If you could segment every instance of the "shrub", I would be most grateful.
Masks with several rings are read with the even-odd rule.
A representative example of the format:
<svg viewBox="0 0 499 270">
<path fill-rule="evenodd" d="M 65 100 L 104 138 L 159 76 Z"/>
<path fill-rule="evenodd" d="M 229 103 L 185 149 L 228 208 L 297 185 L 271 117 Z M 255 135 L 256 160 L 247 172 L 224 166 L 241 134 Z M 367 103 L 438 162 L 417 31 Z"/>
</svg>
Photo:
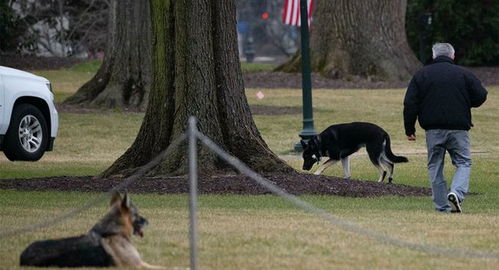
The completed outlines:
<svg viewBox="0 0 499 270">
<path fill-rule="evenodd" d="M 406 22 L 406 27 L 409 43 L 412 49 L 419 55 L 422 44 L 420 44 L 420 35 L 426 33 L 427 39 L 423 46 L 425 54 L 425 62 L 431 57 L 431 44 L 438 42 L 446 42 L 450 43 L 455 47 L 456 53 L 456 61 L 458 64 L 471 66 L 484 65 L 499 65 L 499 15 L 499 1 L 495 0 L 440 0 L 436 1 L 428 0 L 409 0 L 408 4 Z M 432 14 L 431 24 L 422 25 L 420 21 L 421 15 L 427 11 Z"/>
</svg>

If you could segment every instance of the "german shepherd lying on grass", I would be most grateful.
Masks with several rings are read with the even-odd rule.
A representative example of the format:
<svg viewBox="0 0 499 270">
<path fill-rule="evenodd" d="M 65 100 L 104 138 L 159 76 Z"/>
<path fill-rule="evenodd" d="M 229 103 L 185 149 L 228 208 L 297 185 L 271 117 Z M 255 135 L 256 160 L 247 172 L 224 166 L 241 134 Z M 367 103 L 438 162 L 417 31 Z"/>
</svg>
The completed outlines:
<svg viewBox="0 0 499 270">
<path fill-rule="evenodd" d="M 394 163 L 408 162 L 408 158 L 401 156 L 396 156 L 392 153 L 390 145 L 390 138 L 387 132 L 375 124 L 362 122 L 353 122 L 347 123 L 332 125 L 319 134 L 306 142 L 302 140 L 301 143 L 304 150 L 303 155 L 304 162 L 303 166 L 303 170 L 310 170 L 314 164 L 320 162 L 321 157 L 329 157 L 329 159 L 318 168 L 315 173 L 317 175 L 321 174 L 324 170 L 341 160 L 343 167 L 345 178 L 350 178 L 350 171 L 349 156 L 358 151 L 361 147 L 365 146 L 371 161 L 378 170 L 380 175 L 378 181 L 383 182 L 388 170 L 388 181 L 392 184 L 393 177 Z"/>
<path fill-rule="evenodd" d="M 138 214 L 137 208 L 132 204 L 127 194 L 121 196 L 117 191 L 112 197 L 110 204 L 112 209 L 86 234 L 79 236 L 61 239 L 37 241 L 29 245 L 22 253 L 20 259 L 21 266 L 40 266 L 47 267 L 51 266 L 66 267 L 108 267 L 112 266 L 123 267 L 157 269 L 164 269 L 163 267 L 150 265 L 142 260 L 137 250 L 131 242 L 132 233 L 143 237 L 143 227 L 147 225 L 148 221 Z"/>
</svg>

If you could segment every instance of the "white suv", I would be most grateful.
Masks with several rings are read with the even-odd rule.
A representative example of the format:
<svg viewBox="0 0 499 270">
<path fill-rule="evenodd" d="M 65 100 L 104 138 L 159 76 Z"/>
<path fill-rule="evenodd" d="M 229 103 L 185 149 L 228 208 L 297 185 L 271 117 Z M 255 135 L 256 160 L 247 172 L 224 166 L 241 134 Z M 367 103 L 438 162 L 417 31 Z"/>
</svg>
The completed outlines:
<svg viewBox="0 0 499 270">
<path fill-rule="evenodd" d="M 35 161 L 40 159 L 43 155 L 45 151 L 51 151 L 53 148 L 53 144 L 58 131 L 58 114 L 54 104 L 54 96 L 52 92 L 50 82 L 45 78 L 26 72 L 2 66 L 0 66 L 0 150 L 2 150 L 8 159 L 12 161 L 16 160 Z"/>
</svg>

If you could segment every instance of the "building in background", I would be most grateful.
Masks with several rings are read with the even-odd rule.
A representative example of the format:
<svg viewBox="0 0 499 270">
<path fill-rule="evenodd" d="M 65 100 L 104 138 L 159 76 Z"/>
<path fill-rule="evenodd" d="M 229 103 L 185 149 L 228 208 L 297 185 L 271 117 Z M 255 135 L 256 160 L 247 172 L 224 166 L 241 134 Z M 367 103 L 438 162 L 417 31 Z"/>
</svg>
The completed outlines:
<svg viewBox="0 0 499 270">
<path fill-rule="evenodd" d="M 285 0 L 237 0 L 237 23 L 239 50 L 242 61 L 277 62 L 282 61 L 291 55 L 294 54 L 299 46 L 299 28 L 284 24 L 282 20 L 283 9 Z"/>
</svg>

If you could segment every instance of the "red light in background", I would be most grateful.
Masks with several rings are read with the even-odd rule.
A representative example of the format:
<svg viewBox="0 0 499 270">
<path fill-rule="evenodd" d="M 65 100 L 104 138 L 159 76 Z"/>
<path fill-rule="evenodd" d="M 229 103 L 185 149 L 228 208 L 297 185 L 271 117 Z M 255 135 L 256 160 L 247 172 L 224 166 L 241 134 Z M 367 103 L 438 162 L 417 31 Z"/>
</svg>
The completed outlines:
<svg viewBox="0 0 499 270">
<path fill-rule="evenodd" d="M 266 12 L 261 15 L 262 19 L 268 19 L 269 18 L 269 14 Z"/>
</svg>

